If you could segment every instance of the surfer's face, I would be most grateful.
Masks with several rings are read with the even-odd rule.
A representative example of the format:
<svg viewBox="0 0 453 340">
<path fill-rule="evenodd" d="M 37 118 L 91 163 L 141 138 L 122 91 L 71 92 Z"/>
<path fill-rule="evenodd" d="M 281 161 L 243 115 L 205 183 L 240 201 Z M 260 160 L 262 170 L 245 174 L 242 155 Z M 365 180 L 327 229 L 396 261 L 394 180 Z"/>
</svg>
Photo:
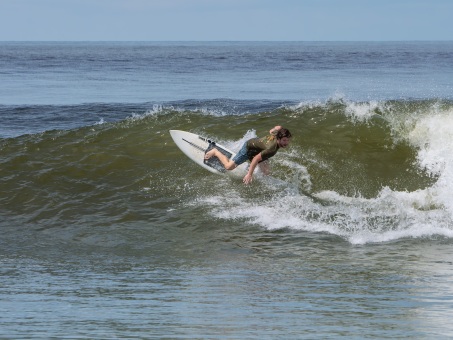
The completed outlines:
<svg viewBox="0 0 453 340">
<path fill-rule="evenodd" d="M 284 148 L 288 146 L 290 142 L 290 139 L 287 137 L 282 137 L 282 138 L 277 140 L 280 147 Z"/>
</svg>

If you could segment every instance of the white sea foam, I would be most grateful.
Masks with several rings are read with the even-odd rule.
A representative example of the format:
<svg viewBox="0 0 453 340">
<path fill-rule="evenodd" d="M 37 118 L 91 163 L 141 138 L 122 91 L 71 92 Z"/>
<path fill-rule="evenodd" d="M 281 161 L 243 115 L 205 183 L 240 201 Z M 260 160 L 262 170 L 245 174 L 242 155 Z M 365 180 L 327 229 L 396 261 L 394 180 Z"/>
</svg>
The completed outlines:
<svg viewBox="0 0 453 340">
<path fill-rule="evenodd" d="M 105 124 L 104 118 L 101 118 L 99 121 L 94 124 L 95 125 L 101 125 Z"/>
<path fill-rule="evenodd" d="M 368 102 L 347 102 L 347 106 L 345 111 L 347 116 L 357 121 L 367 121 L 376 114 L 376 110 L 382 108 L 384 104 L 383 102 L 375 101 L 370 101 Z"/>
<path fill-rule="evenodd" d="M 450 214 L 443 209 L 432 207 L 432 197 L 429 190 L 422 190 L 412 193 L 396 192 L 385 187 L 378 197 L 371 199 L 342 196 L 334 192 L 322 192 L 315 195 L 316 200 L 302 194 L 294 194 L 294 192 L 282 190 L 272 198 L 252 201 L 239 197 L 232 200 L 227 197 L 218 197 L 214 200 L 210 199 L 205 201 L 214 208 L 212 212 L 216 217 L 226 219 L 243 219 L 266 229 L 271 230 L 286 228 L 303 231 L 316 232 L 324 232 L 342 237 L 353 244 L 359 244 L 390 241 L 402 238 L 428 237 L 434 235 L 453 237 L 453 232 Z"/>
<path fill-rule="evenodd" d="M 234 141 L 217 141 L 232 151 L 237 153 L 241 148 L 244 143 L 249 139 L 257 137 L 256 132 L 256 131 L 252 129 L 253 130 L 248 130 L 244 135 L 243 137 L 238 140 Z"/>
<path fill-rule="evenodd" d="M 420 166 L 433 176 L 438 178 L 432 189 L 435 195 L 436 203 L 443 206 L 450 214 L 453 220 L 453 110 L 440 111 L 436 108 L 432 108 L 436 111 L 419 119 L 410 133 L 408 139 L 418 150 L 418 161 Z"/>
</svg>

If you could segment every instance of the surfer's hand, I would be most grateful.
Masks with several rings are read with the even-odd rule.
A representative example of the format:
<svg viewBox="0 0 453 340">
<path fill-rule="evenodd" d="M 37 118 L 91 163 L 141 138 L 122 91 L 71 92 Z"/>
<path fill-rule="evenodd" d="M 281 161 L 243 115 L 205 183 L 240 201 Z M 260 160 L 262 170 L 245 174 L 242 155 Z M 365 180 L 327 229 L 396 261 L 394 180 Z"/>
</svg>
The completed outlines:
<svg viewBox="0 0 453 340">
<path fill-rule="evenodd" d="M 243 181 L 243 183 L 247 185 L 247 184 L 251 183 L 253 179 L 252 176 L 253 175 L 247 174 L 248 175 L 244 176 Z"/>
</svg>

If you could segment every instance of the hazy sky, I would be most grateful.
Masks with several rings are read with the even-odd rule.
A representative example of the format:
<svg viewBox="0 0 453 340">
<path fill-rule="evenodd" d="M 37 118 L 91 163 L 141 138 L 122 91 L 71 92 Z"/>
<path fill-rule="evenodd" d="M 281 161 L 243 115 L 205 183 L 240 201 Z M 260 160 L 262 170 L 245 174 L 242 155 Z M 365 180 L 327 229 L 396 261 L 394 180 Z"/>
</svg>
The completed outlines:
<svg viewBox="0 0 453 340">
<path fill-rule="evenodd" d="M 416 40 L 453 40 L 453 0 L 0 0 L 0 41 L 48 40 L 71 41 L 75 40 L 90 41 L 95 40 L 192 41 L 221 40 L 294 41 Z"/>
</svg>

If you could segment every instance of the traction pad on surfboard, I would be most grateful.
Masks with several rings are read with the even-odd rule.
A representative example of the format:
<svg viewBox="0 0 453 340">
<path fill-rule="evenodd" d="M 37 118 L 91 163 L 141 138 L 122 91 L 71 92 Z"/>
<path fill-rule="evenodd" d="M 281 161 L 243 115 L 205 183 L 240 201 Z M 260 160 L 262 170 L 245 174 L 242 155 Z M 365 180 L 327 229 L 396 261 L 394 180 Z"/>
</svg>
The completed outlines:
<svg viewBox="0 0 453 340">
<path fill-rule="evenodd" d="M 211 157 L 210 159 L 206 160 L 205 158 L 204 163 L 205 164 L 213 168 L 222 173 L 226 172 L 226 169 L 217 157 Z M 205 154 L 212 149 L 215 148 L 225 155 L 229 158 L 233 155 L 229 152 L 219 147 L 214 143 L 216 142 L 210 142 L 208 147 L 205 151 Z"/>
</svg>

